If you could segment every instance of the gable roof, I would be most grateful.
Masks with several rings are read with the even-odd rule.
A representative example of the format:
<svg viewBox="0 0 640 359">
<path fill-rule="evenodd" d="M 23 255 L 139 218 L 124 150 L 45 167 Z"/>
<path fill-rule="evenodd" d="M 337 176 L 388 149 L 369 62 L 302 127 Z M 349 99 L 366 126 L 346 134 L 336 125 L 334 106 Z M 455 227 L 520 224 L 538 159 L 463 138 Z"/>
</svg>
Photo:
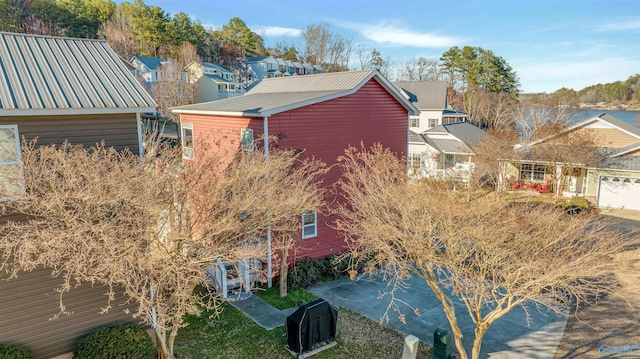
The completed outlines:
<svg viewBox="0 0 640 359">
<path fill-rule="evenodd" d="M 410 130 L 409 137 L 409 141 L 416 143 L 425 143 L 438 151 L 446 153 L 469 154 L 474 154 L 473 148 L 475 142 L 479 141 L 487 135 L 485 132 L 476 126 L 467 122 L 454 123 L 441 125 L 431 128 L 420 135 Z"/>
<path fill-rule="evenodd" d="M 0 116 L 14 116 L 68 114 L 123 113 L 134 113 L 155 111 L 156 105 L 154 101 L 105 41 L 10 33 L 0 32 Z"/>
<path fill-rule="evenodd" d="M 203 62 L 201 62 L 197 64 L 199 64 L 205 68 L 208 68 L 217 69 L 223 72 L 228 73 L 232 73 L 234 72 L 226 68 L 219 64 L 215 63 Z"/>
<path fill-rule="evenodd" d="M 171 109 L 176 113 L 217 114 L 231 116 L 251 116 L 258 117 L 267 116 L 349 95 L 356 92 L 371 79 L 374 79 L 384 88 L 402 105 L 412 114 L 418 114 L 418 110 L 398 92 L 394 86 L 376 70 L 365 70 L 311 75 L 273 78 L 265 79 L 249 90 L 244 96 L 209 102 L 178 107 Z"/>
<path fill-rule="evenodd" d="M 635 143 L 634 143 L 620 149 L 615 153 L 610 156 L 611 157 L 616 157 L 631 153 L 640 150 L 640 141 Z"/>
<path fill-rule="evenodd" d="M 576 129 L 584 127 L 596 122 L 603 122 L 618 129 L 619 130 L 637 138 L 640 140 L 640 128 L 636 127 L 606 113 L 602 113 L 602 114 L 589 118 L 572 126 L 571 126 L 561 133 L 555 134 L 546 138 L 535 141 L 528 145 L 534 145 L 548 140 L 558 136 L 563 133 L 567 133 Z"/>
<path fill-rule="evenodd" d="M 443 110 L 447 108 L 447 83 L 442 81 L 418 81 L 416 82 L 395 82 L 392 84 L 402 91 L 406 96 L 418 109 L 425 110 L 430 109 L 439 110 Z"/>
<path fill-rule="evenodd" d="M 162 67 L 162 63 L 167 61 L 167 59 L 163 58 L 148 57 L 140 56 L 133 56 L 135 57 L 131 60 L 133 61 L 133 59 L 137 59 L 139 61 L 151 70 L 154 70 Z"/>
</svg>

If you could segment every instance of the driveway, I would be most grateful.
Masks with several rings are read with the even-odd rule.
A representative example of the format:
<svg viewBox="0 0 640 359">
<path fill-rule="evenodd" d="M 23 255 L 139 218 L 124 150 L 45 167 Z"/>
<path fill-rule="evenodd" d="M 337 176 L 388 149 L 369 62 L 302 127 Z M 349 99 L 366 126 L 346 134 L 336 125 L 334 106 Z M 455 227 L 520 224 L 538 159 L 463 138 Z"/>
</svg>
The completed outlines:
<svg viewBox="0 0 640 359">
<path fill-rule="evenodd" d="M 552 358 L 561 339 L 566 325 L 566 318 L 557 316 L 552 312 L 540 312 L 530 307 L 530 321 L 528 325 L 525 313 L 521 308 L 516 308 L 492 325 L 485 336 L 481 352 L 481 358 Z M 417 308 L 422 315 L 416 316 L 411 308 L 400 304 L 401 313 L 406 316 L 406 325 L 398 319 L 398 313 L 389 311 L 389 321 L 383 324 L 406 335 L 412 334 L 428 344 L 433 346 L 433 333 L 439 327 L 451 330 L 440 303 L 425 282 L 418 278 L 411 278 L 408 289 L 396 292 L 396 298 Z M 325 283 L 321 283 L 308 289 L 309 291 L 333 304 L 356 312 L 375 321 L 379 321 L 390 302 L 390 296 L 382 296 L 388 289 L 384 281 L 372 279 L 366 276 L 354 281 L 347 278 Z M 463 344 L 470 354 L 473 341 L 474 326 L 462 302 L 456 302 L 459 326 L 466 335 L 463 339 Z"/>
</svg>

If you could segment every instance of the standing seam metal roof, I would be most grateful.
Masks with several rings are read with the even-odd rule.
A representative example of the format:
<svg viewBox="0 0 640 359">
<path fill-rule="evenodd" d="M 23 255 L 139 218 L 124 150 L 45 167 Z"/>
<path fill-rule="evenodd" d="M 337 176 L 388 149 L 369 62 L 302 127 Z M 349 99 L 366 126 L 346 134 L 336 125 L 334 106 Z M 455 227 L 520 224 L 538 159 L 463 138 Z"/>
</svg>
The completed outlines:
<svg viewBox="0 0 640 359">
<path fill-rule="evenodd" d="M 346 95 L 356 90 L 367 80 L 376 76 L 381 76 L 377 70 L 366 70 L 362 71 L 344 72 L 266 79 L 260 82 L 243 96 L 192 105 L 181 106 L 173 109 L 176 113 L 213 112 L 242 113 L 255 116 L 266 116 L 283 111 L 324 101 Z M 393 95 L 412 113 L 418 113 L 416 109 L 397 92 Z M 378 81 L 391 92 L 395 91 L 392 85 L 381 77 Z"/>
<path fill-rule="evenodd" d="M 143 112 L 155 109 L 156 105 L 151 97 L 137 81 L 105 41 L 7 33 L 0 32 L 0 111 L 0 115 L 11 115 L 16 113 L 9 110 L 22 110 L 19 114 L 30 114 L 23 111 L 52 110 L 81 110 L 94 109 L 108 110 L 139 109 L 131 112 Z"/>
</svg>

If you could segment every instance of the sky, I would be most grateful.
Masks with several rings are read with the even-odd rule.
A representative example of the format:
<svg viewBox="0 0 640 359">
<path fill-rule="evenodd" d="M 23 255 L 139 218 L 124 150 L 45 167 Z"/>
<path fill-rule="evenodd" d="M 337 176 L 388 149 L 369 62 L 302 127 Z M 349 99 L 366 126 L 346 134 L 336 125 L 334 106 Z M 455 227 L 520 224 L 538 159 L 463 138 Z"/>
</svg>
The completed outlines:
<svg viewBox="0 0 640 359">
<path fill-rule="evenodd" d="M 310 24 L 327 22 L 333 31 L 353 40 L 354 45 L 363 44 L 368 48 L 375 49 L 398 65 L 414 58 L 423 57 L 437 59 L 452 46 L 479 46 L 504 58 L 517 73 L 524 93 L 553 92 L 563 87 L 579 90 L 590 85 L 625 80 L 630 76 L 640 72 L 640 0 L 513 0 L 495 1 L 473 0 L 271 0 L 145 0 L 145 4 L 160 7 L 170 14 L 183 12 L 198 20 L 206 27 L 219 28 L 234 17 L 239 17 L 255 32 L 263 37 L 267 48 L 283 41 L 294 44 L 301 43 L 300 33 Z"/>
</svg>

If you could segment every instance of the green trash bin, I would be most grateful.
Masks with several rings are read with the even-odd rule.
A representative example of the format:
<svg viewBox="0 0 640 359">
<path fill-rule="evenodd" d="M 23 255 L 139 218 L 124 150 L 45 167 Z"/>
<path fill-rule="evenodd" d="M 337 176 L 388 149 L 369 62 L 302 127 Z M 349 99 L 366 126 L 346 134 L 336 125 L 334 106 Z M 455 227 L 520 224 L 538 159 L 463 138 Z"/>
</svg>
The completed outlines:
<svg viewBox="0 0 640 359">
<path fill-rule="evenodd" d="M 437 328 L 434 333 L 434 337 L 433 354 L 435 358 L 442 359 L 450 359 L 452 354 L 453 348 L 453 341 L 452 334 L 448 330 L 441 328 Z"/>
</svg>

